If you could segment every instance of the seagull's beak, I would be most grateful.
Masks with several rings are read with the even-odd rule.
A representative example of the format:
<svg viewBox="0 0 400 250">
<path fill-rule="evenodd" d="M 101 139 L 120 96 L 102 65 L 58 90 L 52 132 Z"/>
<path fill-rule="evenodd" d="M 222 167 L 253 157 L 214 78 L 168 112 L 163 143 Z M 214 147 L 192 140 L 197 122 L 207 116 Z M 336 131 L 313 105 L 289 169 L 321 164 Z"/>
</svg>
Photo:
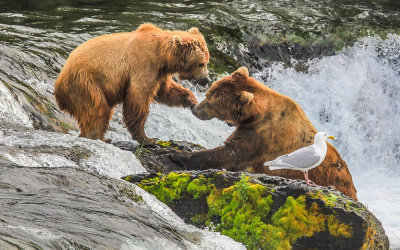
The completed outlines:
<svg viewBox="0 0 400 250">
<path fill-rule="evenodd" d="M 335 139 L 335 137 L 334 136 L 330 136 L 327 138 L 331 139 Z"/>
</svg>

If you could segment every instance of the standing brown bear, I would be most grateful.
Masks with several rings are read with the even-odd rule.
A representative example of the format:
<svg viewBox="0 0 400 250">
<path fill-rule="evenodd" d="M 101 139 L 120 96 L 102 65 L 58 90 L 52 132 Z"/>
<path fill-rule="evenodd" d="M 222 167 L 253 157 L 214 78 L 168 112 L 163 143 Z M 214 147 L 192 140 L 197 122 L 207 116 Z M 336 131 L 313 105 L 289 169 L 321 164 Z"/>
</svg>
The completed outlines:
<svg viewBox="0 0 400 250">
<path fill-rule="evenodd" d="M 55 97 L 60 108 L 69 113 L 77 120 L 81 131 L 80 136 L 92 139 L 103 139 L 113 113 L 113 109 L 118 103 L 123 103 L 123 120 L 133 139 L 142 144 L 154 144 L 156 140 L 147 137 L 144 131 L 144 125 L 148 115 L 150 103 L 154 101 L 170 106 L 194 107 L 198 102 L 192 92 L 178 84 L 172 79 L 172 75 L 177 73 L 180 79 L 194 79 L 200 84 L 204 84 L 210 80 L 208 74 L 207 65 L 209 61 L 209 54 L 206 42 L 200 32 L 195 28 L 185 31 L 172 31 L 160 29 L 150 24 L 143 24 L 135 31 L 127 33 L 121 33 L 105 35 L 94 38 L 82 44 L 71 53 L 57 79 L 55 83 Z"/>
<path fill-rule="evenodd" d="M 298 149 L 312 144 L 316 130 L 305 114 L 301 107 L 293 100 L 271 89 L 250 77 L 247 69 L 242 67 L 231 75 L 214 82 L 206 94 L 206 98 L 192 110 L 194 115 L 203 120 L 217 118 L 232 124 L 237 128 L 229 137 L 224 145 L 213 149 L 194 152 L 178 152 L 170 155 L 171 160 L 185 169 L 208 169 L 213 168 L 240 171 L 252 168 L 254 172 L 280 176 L 295 179 L 302 179 L 303 175 L 301 171 L 287 170 L 270 171 L 263 163 Z M 328 143 L 328 148 L 326 157 L 322 165 L 309 171 L 310 178 L 317 184 L 325 186 L 332 185 L 351 198 L 356 199 L 356 191 L 347 165 L 333 146 Z"/>
</svg>

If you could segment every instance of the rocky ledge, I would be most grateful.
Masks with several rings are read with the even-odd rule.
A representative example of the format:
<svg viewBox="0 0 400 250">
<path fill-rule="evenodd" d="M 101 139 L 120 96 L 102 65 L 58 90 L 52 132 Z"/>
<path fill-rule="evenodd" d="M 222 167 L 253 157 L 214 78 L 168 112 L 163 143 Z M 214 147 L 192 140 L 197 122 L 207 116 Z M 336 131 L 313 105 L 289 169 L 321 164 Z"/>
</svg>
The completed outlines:
<svg viewBox="0 0 400 250">
<path fill-rule="evenodd" d="M 202 146 L 186 142 L 168 141 L 159 141 L 156 146 L 146 147 L 127 142 L 118 142 L 113 144 L 122 149 L 132 151 L 150 173 L 123 177 L 126 181 L 134 183 L 155 196 L 166 204 L 179 216 L 186 222 L 201 228 L 208 228 L 228 236 L 242 243 L 250 249 L 389 249 L 389 241 L 380 222 L 374 216 L 364 205 L 344 195 L 333 187 L 307 186 L 303 180 L 294 180 L 260 174 L 220 171 L 216 170 L 196 171 L 180 171 L 168 172 L 177 169 L 169 159 L 168 155 L 175 150 L 184 150 L 188 151 L 201 150 Z"/>
<path fill-rule="evenodd" d="M 304 181 L 273 177 L 262 174 L 255 174 L 209 170 L 203 171 L 171 172 L 166 174 L 154 173 L 126 176 L 125 180 L 136 184 L 166 203 L 173 211 L 187 222 L 202 228 L 207 227 L 211 230 L 220 232 L 242 243 L 250 249 L 389 249 L 389 242 L 381 224 L 365 206 L 348 198 L 332 187 L 312 186 L 307 186 Z"/>
</svg>

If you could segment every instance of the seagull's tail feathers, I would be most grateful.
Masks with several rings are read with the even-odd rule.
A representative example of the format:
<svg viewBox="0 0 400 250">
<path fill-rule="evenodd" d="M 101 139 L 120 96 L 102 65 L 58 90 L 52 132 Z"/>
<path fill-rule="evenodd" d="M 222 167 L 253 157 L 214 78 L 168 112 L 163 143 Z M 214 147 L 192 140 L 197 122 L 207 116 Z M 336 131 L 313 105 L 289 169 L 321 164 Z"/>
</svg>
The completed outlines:
<svg viewBox="0 0 400 250">
<path fill-rule="evenodd" d="M 264 166 L 268 166 L 270 167 L 274 166 L 275 167 L 277 165 L 281 165 L 282 163 L 281 161 L 282 159 L 287 157 L 289 155 L 284 155 L 277 157 L 275 160 L 266 162 L 265 161 Z"/>
<path fill-rule="evenodd" d="M 269 167 L 275 164 L 276 162 L 276 160 L 272 160 L 274 161 L 269 161 L 264 163 L 263 165 L 267 167 Z"/>
<path fill-rule="evenodd" d="M 287 169 L 291 169 L 292 167 L 293 166 L 283 163 L 277 159 L 277 160 L 272 161 L 268 162 L 266 162 L 265 161 L 264 166 L 268 166 L 270 170 L 274 170 Z"/>
<path fill-rule="evenodd" d="M 284 165 L 280 166 L 269 166 L 269 169 L 272 170 L 277 170 L 286 169 L 289 167 L 287 165 Z"/>
</svg>

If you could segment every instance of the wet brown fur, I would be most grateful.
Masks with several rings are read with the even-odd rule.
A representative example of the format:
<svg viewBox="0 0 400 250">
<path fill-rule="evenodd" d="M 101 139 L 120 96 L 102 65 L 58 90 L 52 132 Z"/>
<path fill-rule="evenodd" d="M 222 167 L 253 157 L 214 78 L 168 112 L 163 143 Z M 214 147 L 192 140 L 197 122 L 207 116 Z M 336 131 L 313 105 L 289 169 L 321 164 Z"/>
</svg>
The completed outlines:
<svg viewBox="0 0 400 250">
<path fill-rule="evenodd" d="M 250 168 L 255 172 L 295 179 L 303 179 L 303 172 L 291 170 L 280 170 L 270 171 L 263 163 L 298 149 L 312 144 L 314 136 L 317 131 L 301 108 L 294 100 L 271 89 L 248 76 L 247 68 L 239 68 L 234 74 L 225 77 L 214 83 L 206 94 L 206 99 L 195 107 L 193 113 L 201 119 L 207 120 L 213 118 L 217 118 L 235 125 L 237 129 L 229 136 L 224 145 L 213 149 L 188 153 L 178 153 L 171 156 L 172 160 L 178 163 L 183 167 L 189 169 L 201 169 L 216 168 L 237 171 L 242 171 Z M 309 176 L 316 184 L 326 186 L 334 186 L 352 199 L 356 199 L 356 190 L 346 163 L 335 148 L 328 143 L 328 149 L 326 157 L 322 165 L 309 171 Z"/>
<path fill-rule="evenodd" d="M 204 38 L 195 27 L 187 31 L 172 31 L 160 29 L 150 24 L 143 24 L 135 31 L 127 33 L 119 33 L 100 36 L 92 39 L 79 46 L 71 53 L 57 79 L 55 83 L 55 96 L 59 107 L 73 116 L 78 122 L 81 132 L 80 136 L 92 139 L 104 139 L 104 135 L 108 127 L 115 105 L 123 102 L 123 121 L 134 139 L 140 143 L 151 144 L 155 141 L 147 137 L 144 131 L 144 125 L 148 115 L 150 103 L 154 101 L 170 106 L 192 107 L 197 104 L 195 96 L 187 89 L 173 81 L 172 75 L 178 73 L 181 79 L 208 77 L 207 65 L 209 61 L 209 53 Z M 205 64 L 201 68 L 199 64 Z"/>
</svg>

